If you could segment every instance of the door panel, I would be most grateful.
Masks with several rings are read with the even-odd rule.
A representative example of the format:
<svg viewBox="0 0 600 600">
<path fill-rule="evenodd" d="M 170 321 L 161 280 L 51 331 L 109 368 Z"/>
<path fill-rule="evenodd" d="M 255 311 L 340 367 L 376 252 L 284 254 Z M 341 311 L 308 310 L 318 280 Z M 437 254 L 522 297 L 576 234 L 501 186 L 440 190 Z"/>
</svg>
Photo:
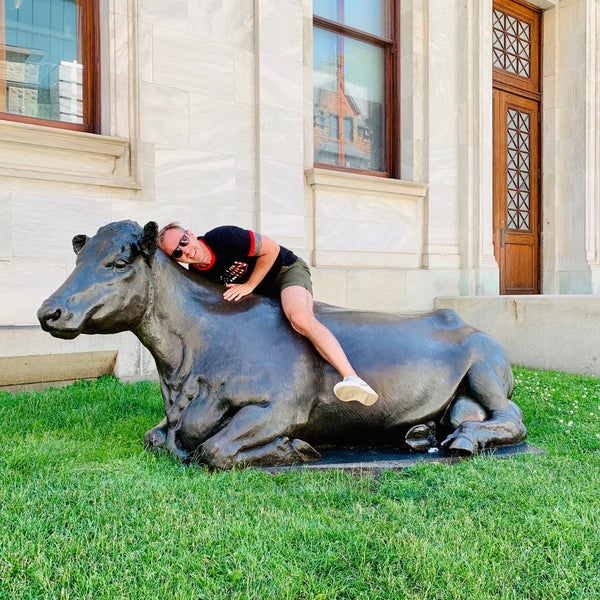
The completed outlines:
<svg viewBox="0 0 600 600">
<path fill-rule="evenodd" d="M 506 293 L 536 293 L 535 277 L 536 269 L 536 253 L 533 245 L 513 243 L 506 246 L 505 250 L 506 262 L 511 267 L 506 271 L 505 284 Z"/>
<path fill-rule="evenodd" d="M 539 274 L 539 102 L 494 88 L 494 249 L 500 272 L 500 294 L 536 294 L 540 291 Z"/>
</svg>

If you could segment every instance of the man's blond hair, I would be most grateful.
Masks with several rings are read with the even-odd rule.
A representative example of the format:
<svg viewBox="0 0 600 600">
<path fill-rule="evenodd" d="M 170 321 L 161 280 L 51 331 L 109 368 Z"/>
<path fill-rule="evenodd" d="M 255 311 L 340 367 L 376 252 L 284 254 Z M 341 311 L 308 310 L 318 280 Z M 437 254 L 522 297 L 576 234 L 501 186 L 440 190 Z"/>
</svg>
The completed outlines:
<svg viewBox="0 0 600 600">
<path fill-rule="evenodd" d="M 159 246 L 162 246 L 163 239 L 166 232 L 172 229 L 177 229 L 184 233 L 185 233 L 186 229 L 178 222 L 171 222 L 160 229 L 158 236 L 158 240 Z"/>
</svg>

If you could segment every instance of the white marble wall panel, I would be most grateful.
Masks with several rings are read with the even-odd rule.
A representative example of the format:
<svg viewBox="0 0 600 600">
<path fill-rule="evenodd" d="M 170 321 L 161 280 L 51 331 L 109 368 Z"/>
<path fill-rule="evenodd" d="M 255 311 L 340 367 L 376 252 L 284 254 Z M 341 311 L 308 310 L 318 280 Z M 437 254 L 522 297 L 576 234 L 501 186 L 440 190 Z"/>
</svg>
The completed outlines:
<svg viewBox="0 0 600 600">
<path fill-rule="evenodd" d="M 401 69 L 400 87 L 401 103 L 401 178 L 417 182 L 426 182 L 428 178 L 427 169 L 427 161 L 425 145 L 428 138 L 427 122 L 426 115 L 428 76 L 429 71 L 427 66 L 428 54 L 427 44 L 428 40 L 427 32 L 428 20 L 425 3 L 418 1 L 400 3 L 401 16 L 400 23 L 401 30 L 400 41 Z"/>
<path fill-rule="evenodd" d="M 298 205 L 304 207 L 303 171 L 305 132 L 305 118 L 304 111 L 306 96 L 304 86 L 304 41 L 305 6 L 300 0 L 284 0 L 276 4 L 266 0 L 257 0 L 254 5 L 257 22 L 256 75 L 257 143 L 257 226 L 262 231 L 269 232 L 277 241 L 289 246 L 306 245 L 305 219 L 297 210 Z M 282 183 L 279 176 L 285 172 L 290 179 L 287 185 L 290 203 L 287 209 L 282 206 L 276 187 Z M 280 228 L 282 232 L 277 232 L 274 227 Z"/>
<path fill-rule="evenodd" d="M 320 218 L 341 218 L 359 222 L 379 222 L 383 223 L 398 222 L 421 226 L 423 222 L 423 209 L 422 198 L 418 196 L 406 198 L 399 194 L 397 198 L 391 194 L 375 190 L 371 191 L 359 190 L 350 191 L 346 189 L 328 189 L 324 186 L 319 191 L 315 206 L 315 217 Z"/>
<path fill-rule="evenodd" d="M 343 269 L 327 268 L 318 268 L 311 265 L 311 277 L 313 285 L 313 294 L 316 301 L 325 302 L 332 305 L 345 307 L 349 306 L 347 284 L 347 271 Z"/>
<path fill-rule="evenodd" d="M 460 270 L 451 268 L 435 270 L 421 269 L 409 271 L 406 274 L 408 292 L 405 298 L 401 299 L 402 305 L 401 311 L 420 311 L 432 309 L 435 298 L 442 296 L 451 296 L 460 294 L 459 286 L 460 276 Z"/>
<path fill-rule="evenodd" d="M 189 97 L 187 93 L 177 89 L 146 83 L 141 85 L 141 135 L 145 142 L 184 147 L 189 147 Z"/>
<path fill-rule="evenodd" d="M 304 174 L 297 164 L 265 159 L 260 163 L 261 177 L 261 197 L 269 212 L 292 214 L 299 216 L 304 216 Z"/>
<path fill-rule="evenodd" d="M 558 14 L 558 40 L 559 54 L 556 65 L 556 120 L 557 146 L 556 197 L 558 201 L 555 227 L 557 260 L 556 264 L 559 292 L 572 291 L 576 293 L 591 291 L 582 282 L 588 277 L 585 273 L 588 269 L 583 241 L 585 237 L 586 174 L 591 165 L 587 161 L 587 104 L 594 99 L 587 97 L 587 78 L 586 15 L 586 0 L 578 0 L 561 3 Z M 565 170 L 562 165 L 569 165 Z"/>
<path fill-rule="evenodd" d="M 233 208 L 235 204 L 236 181 L 235 176 L 235 161 L 234 157 L 185 148 L 174 148 L 162 146 L 157 146 L 155 155 L 156 181 L 156 194 L 160 203 L 200 206 L 204 206 L 208 209 L 217 205 Z"/>
<path fill-rule="evenodd" d="M 260 216 L 259 231 L 270 237 L 280 244 L 292 250 L 303 257 L 309 263 L 308 252 L 304 250 L 306 243 L 304 228 L 304 217 L 300 215 L 264 212 Z"/>
<path fill-rule="evenodd" d="M 371 253 L 402 253 L 413 255 L 416 262 L 422 243 L 421 227 L 404 222 L 391 220 L 387 223 L 371 221 L 358 221 L 341 215 L 336 218 L 319 218 L 316 227 L 317 249 L 321 251 Z"/>
<path fill-rule="evenodd" d="M 38 325 L 36 313 L 43 300 L 61 285 L 74 266 L 75 255 L 71 254 L 73 259 L 61 261 L 52 261 L 40 258 L 0 260 L 0 305 L 2 309 L 0 313 L 0 326 L 17 325 Z M 66 241 L 70 247 L 71 235 Z"/>
<path fill-rule="evenodd" d="M 399 203 L 393 200 L 352 198 L 330 193 L 320 195 L 315 209 L 317 242 L 316 247 L 321 250 L 365 251 L 378 252 L 406 252 L 418 255 L 421 249 L 422 237 L 422 226 L 420 210 L 416 203 Z"/>
<path fill-rule="evenodd" d="M 73 236 L 80 233 L 93 235 L 99 227 L 111 221 L 111 202 L 106 199 L 89 196 L 46 195 L 15 191 L 13 195 L 13 251 L 15 257 L 32 258 L 40 256 L 41 248 L 43 249 L 43 257 L 56 257 L 71 256 L 71 241 Z M 39 247 L 31 242 L 32 239 L 43 240 L 43 246 Z"/>
<path fill-rule="evenodd" d="M 216 208 L 208 212 L 206 210 L 191 208 L 191 216 L 188 222 L 191 223 L 191 228 L 198 236 L 213 228 L 222 225 L 236 225 L 243 228 L 252 229 L 256 229 L 255 216 L 255 212 L 245 211 L 231 210 Z M 179 220 L 183 223 L 187 222 Z"/>
<path fill-rule="evenodd" d="M 255 156 L 255 112 L 253 106 L 220 98 L 197 94 L 190 94 L 190 147 L 199 149 L 214 153 L 218 153 L 230 156 L 250 157 Z"/>
<path fill-rule="evenodd" d="M 297 60 L 266 53 L 260 53 L 260 102 L 264 105 L 290 111 L 302 113 L 303 107 L 302 97 L 303 89 L 303 64 Z"/>
<path fill-rule="evenodd" d="M 160 85 L 169 86 L 179 90 L 184 90 L 207 94 L 223 98 L 229 98 L 233 96 L 234 84 L 234 48 L 225 44 L 210 42 L 194 37 L 155 27 L 153 38 L 153 82 Z"/>
<path fill-rule="evenodd" d="M 458 174 L 466 165 L 460 163 L 459 148 L 459 122 L 461 100 L 458 87 L 465 57 L 461 55 L 461 42 L 459 26 L 461 15 L 459 3 L 449 3 L 438 0 L 429 3 L 428 60 L 428 106 L 429 136 L 427 145 L 429 194 L 428 233 L 429 244 L 458 244 L 458 223 L 457 216 L 459 207 Z M 436 259 L 431 257 L 432 263 Z"/>
<path fill-rule="evenodd" d="M 305 67 L 304 74 L 304 94 L 305 100 L 303 108 L 303 138 L 304 142 L 303 149 L 303 166 L 304 170 L 312 168 L 314 164 L 314 147 L 313 110 L 312 87 L 312 71 Z M 310 98 L 307 97 L 310 90 Z"/>
<path fill-rule="evenodd" d="M 269 0 L 258 0 L 259 12 L 259 21 L 258 25 L 259 37 L 259 48 L 261 52 L 265 52 L 293 59 L 301 62 L 303 55 L 303 10 L 302 3 L 298 0 L 280 0 L 276 2 Z"/>
<path fill-rule="evenodd" d="M 458 70 L 458 89 L 459 113 L 457 122 L 459 146 L 458 197 L 458 248 L 453 244 L 451 250 L 460 254 L 449 261 L 451 267 L 456 267 L 459 259 L 461 268 L 460 287 L 461 293 L 497 294 L 499 285 L 498 267 L 494 257 L 493 238 L 493 160 L 492 139 L 493 135 L 492 106 L 492 4 L 471 0 L 464 4 L 459 25 L 459 60 L 462 65 Z M 438 255 L 435 262 L 441 267 L 441 261 Z"/>
<path fill-rule="evenodd" d="M 115 366 L 115 375 L 125 380 L 154 379 L 158 378 L 155 361 L 149 352 L 130 331 L 115 335 L 101 337 L 116 338 L 113 340 L 102 340 L 103 344 L 111 344 L 118 349 L 117 360 Z"/>
<path fill-rule="evenodd" d="M 187 32 L 190 26 L 189 13 L 189 0 L 176 0 L 165 2 L 162 0 L 140 0 L 139 7 L 140 19 L 144 22 L 146 22 L 183 33 Z"/>
<path fill-rule="evenodd" d="M 558 27 L 557 10 L 547 10 L 543 16 L 543 23 L 544 43 L 542 49 L 543 76 L 542 83 L 543 102 L 542 125 L 542 220 L 542 286 L 544 293 L 555 293 L 558 289 L 558 281 L 556 267 L 557 256 L 556 221 L 557 198 L 555 185 L 557 172 L 559 168 L 557 156 L 558 125 L 557 118 L 557 87 Z"/>
<path fill-rule="evenodd" d="M 114 27 L 109 30 L 110 42 L 109 46 L 110 52 L 110 59 L 112 63 L 110 70 L 110 76 L 115 80 L 119 80 L 128 77 L 130 68 L 129 59 L 138 55 L 138 48 L 131 44 L 130 32 L 129 27 Z M 116 21 L 127 21 L 135 18 L 133 13 L 129 13 L 126 8 L 124 14 L 114 14 L 113 17 Z M 123 89 L 125 97 L 127 95 L 127 86 Z M 141 57 L 146 58 L 142 53 Z"/>
<path fill-rule="evenodd" d="M 139 25 L 138 35 L 139 43 L 139 68 L 138 75 L 141 82 L 153 83 L 153 53 L 153 26 L 142 21 Z"/>
<path fill-rule="evenodd" d="M 13 257 L 13 234 L 14 236 L 12 209 L 12 204 L 11 193 L 8 191 L 0 192 L 0 259 L 9 258 Z"/>
<path fill-rule="evenodd" d="M 241 212 L 252 212 L 256 210 L 256 187 L 257 183 L 256 162 L 255 157 L 247 158 L 235 157 L 235 170 L 236 200 L 235 209 Z"/>
<path fill-rule="evenodd" d="M 356 269 L 348 272 L 348 297 L 352 303 L 353 308 L 391 312 L 400 312 L 404 310 L 402 299 L 407 296 L 407 279 L 406 272 L 389 269 L 376 269 L 360 270 Z"/>
<path fill-rule="evenodd" d="M 419 268 L 423 244 L 424 213 L 426 186 L 397 181 L 354 174 L 347 174 L 319 169 L 306 171 L 307 181 L 312 189 L 312 205 L 307 209 L 313 218 L 312 228 L 314 240 L 313 259 L 315 265 L 341 268 L 366 267 Z"/>
<path fill-rule="evenodd" d="M 543 79 L 542 91 L 543 95 L 542 138 L 542 197 L 542 288 L 544 293 L 557 293 L 559 286 L 557 267 L 557 255 L 558 241 L 556 235 L 557 211 L 558 206 L 556 181 L 557 173 L 561 168 L 558 162 L 558 127 L 557 100 L 558 84 L 557 67 L 559 60 L 559 22 L 557 10 L 547 10 L 543 16 L 543 23 L 544 43 L 542 49 Z"/>
<path fill-rule="evenodd" d="M 459 271 L 450 269 L 437 272 L 421 269 L 409 270 L 393 269 L 349 269 L 319 268 L 311 267 L 315 299 L 330 304 L 357 309 L 370 310 L 398 313 L 407 313 L 432 310 L 433 306 L 433 299 L 437 296 L 459 295 L 458 285 Z"/>
<path fill-rule="evenodd" d="M 155 170 L 154 166 L 155 154 L 155 144 L 140 141 L 137 145 L 137 150 L 136 159 L 138 163 L 137 168 L 139 175 L 139 179 L 141 183 L 141 188 L 137 195 L 139 200 L 156 201 L 155 188 Z"/>
<path fill-rule="evenodd" d="M 254 0 L 189 0 L 189 32 L 195 36 L 218 43 L 252 51 L 254 43 Z"/>
<path fill-rule="evenodd" d="M 254 104 L 255 100 L 255 56 L 253 52 L 237 49 L 235 49 L 234 56 L 234 100 L 241 103 L 249 105 Z"/>
<path fill-rule="evenodd" d="M 112 202 L 112 221 L 127 220 L 131 220 L 138 223 L 142 226 L 150 221 L 154 221 L 158 223 L 160 227 L 174 221 L 178 221 L 184 223 L 188 223 L 190 219 L 190 207 L 182 205 L 151 203 L 139 201 L 132 201 L 120 199 Z"/>
<path fill-rule="evenodd" d="M 594 280 L 595 250 L 599 233 L 598 220 L 594 215 L 598 209 L 598 119 L 597 113 L 599 60 L 597 50 L 599 4 L 592 0 L 572 0 L 561 2 L 544 16 L 544 75 L 543 126 L 543 288 L 545 293 L 590 293 L 596 290 Z"/>
<path fill-rule="evenodd" d="M 116 136 L 129 140 L 139 140 L 138 119 L 137 87 L 139 83 L 139 68 L 147 65 L 151 57 L 140 52 L 140 30 L 131 24 L 139 24 L 138 2 L 127 0 L 112 0 L 100 3 L 100 41 L 101 55 L 100 59 L 101 93 L 101 126 L 103 134 Z M 132 175 L 137 179 L 138 174 L 135 170 Z"/>
<path fill-rule="evenodd" d="M 303 118 L 302 114 L 274 108 L 261 111 L 260 118 L 260 154 L 261 158 L 294 163 L 302 170 L 303 126 Z"/>
</svg>

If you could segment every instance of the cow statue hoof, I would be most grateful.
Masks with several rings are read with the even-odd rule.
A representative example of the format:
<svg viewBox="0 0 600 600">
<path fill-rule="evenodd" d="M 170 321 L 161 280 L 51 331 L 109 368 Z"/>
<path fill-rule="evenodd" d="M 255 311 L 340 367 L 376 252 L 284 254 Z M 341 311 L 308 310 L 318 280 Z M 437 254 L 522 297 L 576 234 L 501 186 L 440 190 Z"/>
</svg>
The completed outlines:
<svg viewBox="0 0 600 600">
<path fill-rule="evenodd" d="M 436 429 L 434 421 L 428 423 L 416 425 L 410 428 L 405 437 L 405 444 L 412 450 L 418 452 L 428 452 L 431 448 L 435 448 L 438 444 L 436 436 Z"/>
<path fill-rule="evenodd" d="M 513 439 L 514 443 L 522 441 L 526 436 L 526 429 L 523 423 L 521 410 L 515 403 L 509 400 L 505 409 L 492 411 L 488 418 L 480 420 L 465 420 L 442 442 L 442 447 L 447 448 L 451 453 L 459 455 L 470 456 L 485 448 L 506 445 L 501 442 L 507 439 Z"/>
<path fill-rule="evenodd" d="M 145 434 L 144 438 L 145 448 L 159 450 L 164 448 L 167 441 L 167 422 L 166 419 Z"/>
<path fill-rule="evenodd" d="M 154 357 L 161 385 L 165 419 L 144 436 L 148 448 L 163 449 L 185 461 L 194 460 L 216 468 L 258 465 L 284 465 L 319 460 L 318 447 L 398 447 L 403 444 L 423 452 L 435 446 L 436 432 L 451 432 L 442 444 L 452 452 L 471 454 L 488 447 L 515 444 L 527 436 L 520 410 L 509 400 L 513 391 L 513 375 L 505 352 L 492 337 L 464 323 L 453 310 L 439 310 L 420 315 L 406 316 L 350 310 L 315 302 L 315 317 L 334 333 L 357 372 L 379 392 L 379 401 L 368 408 L 355 402 L 340 403 L 332 392 L 339 376 L 307 340 L 292 329 L 277 299 L 251 295 L 234 304 L 223 300 L 224 286 L 204 280 L 200 275 L 182 267 L 158 248 L 158 224 L 121 221 L 102 226 L 93 237 L 77 234 L 71 242 L 77 257 L 75 269 L 58 289 L 37 310 L 41 328 L 58 338 L 72 339 L 81 334 L 108 334 L 131 330 Z"/>
<path fill-rule="evenodd" d="M 451 454 L 459 456 L 473 456 L 478 450 L 478 444 L 476 442 L 465 435 L 457 435 L 450 444 L 445 444 Z"/>
</svg>

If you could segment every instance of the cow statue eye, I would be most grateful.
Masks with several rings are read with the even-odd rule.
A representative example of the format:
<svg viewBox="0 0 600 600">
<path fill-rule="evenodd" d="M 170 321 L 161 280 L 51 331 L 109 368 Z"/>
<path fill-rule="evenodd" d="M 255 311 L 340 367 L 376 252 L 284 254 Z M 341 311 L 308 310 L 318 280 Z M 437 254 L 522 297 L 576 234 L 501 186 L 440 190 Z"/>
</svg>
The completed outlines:
<svg viewBox="0 0 600 600">
<path fill-rule="evenodd" d="M 114 263 L 114 268 L 118 270 L 123 270 L 128 267 L 128 262 L 122 259 L 116 259 Z"/>
</svg>

